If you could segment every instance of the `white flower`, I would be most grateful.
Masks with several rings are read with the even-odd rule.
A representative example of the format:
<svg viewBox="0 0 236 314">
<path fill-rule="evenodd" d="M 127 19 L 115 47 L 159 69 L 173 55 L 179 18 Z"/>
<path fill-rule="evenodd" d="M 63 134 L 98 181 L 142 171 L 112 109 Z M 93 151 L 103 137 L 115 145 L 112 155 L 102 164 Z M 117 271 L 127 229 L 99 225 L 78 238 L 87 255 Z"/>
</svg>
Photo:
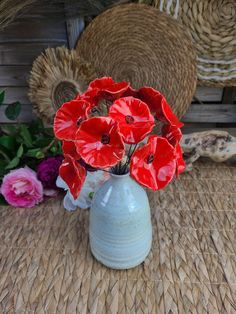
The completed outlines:
<svg viewBox="0 0 236 314">
<path fill-rule="evenodd" d="M 75 200 L 69 190 L 69 188 L 62 178 L 59 175 L 56 182 L 57 186 L 64 189 L 67 192 L 64 198 L 63 204 L 65 209 L 69 211 L 75 211 L 77 207 L 79 207 L 85 209 L 89 207 L 90 207 L 93 195 L 96 191 L 105 181 L 109 179 L 109 175 L 107 172 L 99 171 L 100 170 L 93 172 L 88 172 L 83 186 L 81 191 L 79 197 Z"/>
</svg>

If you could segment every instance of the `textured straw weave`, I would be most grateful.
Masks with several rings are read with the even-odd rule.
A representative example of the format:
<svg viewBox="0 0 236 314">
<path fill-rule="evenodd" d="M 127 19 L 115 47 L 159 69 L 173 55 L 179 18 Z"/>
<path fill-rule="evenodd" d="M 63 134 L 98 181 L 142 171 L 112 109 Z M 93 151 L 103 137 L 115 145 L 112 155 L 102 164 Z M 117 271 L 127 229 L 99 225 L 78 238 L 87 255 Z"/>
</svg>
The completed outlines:
<svg viewBox="0 0 236 314">
<path fill-rule="evenodd" d="M 73 213 L 64 212 L 60 200 L 52 199 L 33 209 L 15 209 L 8 207 L 0 207 L 1 226 L 0 231 L 0 313 L 64 313 L 68 314 L 143 313 L 161 314 L 166 313 L 208 313 L 213 314 L 236 313 L 236 167 L 219 164 L 198 162 L 193 172 L 182 175 L 178 183 L 172 183 L 166 190 L 156 193 L 149 193 L 152 214 L 153 234 L 153 244 L 151 253 L 142 265 L 127 271 L 116 271 L 105 268 L 92 258 L 89 248 L 88 237 L 88 210 L 79 210 Z"/>
<path fill-rule="evenodd" d="M 85 91 L 90 81 L 94 79 L 96 75 L 90 64 L 89 64 L 80 58 L 78 58 L 74 50 L 69 50 L 65 47 L 59 47 L 55 48 L 48 48 L 34 61 L 29 81 L 29 97 L 33 105 L 34 110 L 37 115 L 47 123 L 51 123 L 57 110 L 63 103 L 72 99 L 80 92 L 80 93 Z"/>
<path fill-rule="evenodd" d="M 170 14 L 181 22 L 191 35 L 197 51 L 198 59 L 197 57 L 198 65 L 197 66 L 199 83 L 204 85 L 221 86 L 232 85 L 236 86 L 236 0 L 140 0 L 140 2 L 146 2 L 147 4 L 151 4 L 160 10 Z"/>
<path fill-rule="evenodd" d="M 111 76 L 117 80 L 128 80 L 136 88 L 146 85 L 151 86 L 159 90 L 164 94 L 177 115 L 181 118 L 186 111 L 191 102 L 196 86 L 196 69 L 195 52 L 190 39 L 181 26 L 171 18 L 155 9 L 150 6 L 135 4 L 126 4 L 108 10 L 93 20 L 85 30 L 78 42 L 76 50 L 80 56 L 93 65 L 96 71 L 100 76 L 107 75 Z"/>
</svg>

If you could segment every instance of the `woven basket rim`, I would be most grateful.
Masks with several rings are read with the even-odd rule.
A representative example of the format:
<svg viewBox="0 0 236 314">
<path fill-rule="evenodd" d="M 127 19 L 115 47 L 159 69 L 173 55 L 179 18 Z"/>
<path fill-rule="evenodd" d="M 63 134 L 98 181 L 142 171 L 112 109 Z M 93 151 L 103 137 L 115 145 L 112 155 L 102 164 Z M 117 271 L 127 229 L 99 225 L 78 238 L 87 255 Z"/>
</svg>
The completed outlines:
<svg viewBox="0 0 236 314">
<path fill-rule="evenodd" d="M 198 56 L 197 60 L 198 80 L 199 84 L 203 85 L 219 87 L 228 86 L 236 86 L 236 0 L 230 0 L 226 1 L 218 0 L 211 1 L 201 0 L 176 1 L 160 0 L 151 1 L 147 0 L 143 0 L 146 4 L 150 4 L 157 9 L 168 14 L 181 22 L 189 33 L 193 40 L 196 51 Z"/>
</svg>

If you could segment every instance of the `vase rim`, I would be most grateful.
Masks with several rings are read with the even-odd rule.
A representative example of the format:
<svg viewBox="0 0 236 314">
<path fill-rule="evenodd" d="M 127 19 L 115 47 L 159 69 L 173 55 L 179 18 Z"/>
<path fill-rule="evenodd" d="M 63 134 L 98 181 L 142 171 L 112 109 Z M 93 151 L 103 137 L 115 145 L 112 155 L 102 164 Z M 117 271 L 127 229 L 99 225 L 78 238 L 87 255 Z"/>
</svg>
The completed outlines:
<svg viewBox="0 0 236 314">
<path fill-rule="evenodd" d="M 118 174 L 110 173 L 111 177 L 118 178 L 122 178 L 126 177 L 130 175 L 130 172 L 128 172 L 124 174 Z"/>
</svg>

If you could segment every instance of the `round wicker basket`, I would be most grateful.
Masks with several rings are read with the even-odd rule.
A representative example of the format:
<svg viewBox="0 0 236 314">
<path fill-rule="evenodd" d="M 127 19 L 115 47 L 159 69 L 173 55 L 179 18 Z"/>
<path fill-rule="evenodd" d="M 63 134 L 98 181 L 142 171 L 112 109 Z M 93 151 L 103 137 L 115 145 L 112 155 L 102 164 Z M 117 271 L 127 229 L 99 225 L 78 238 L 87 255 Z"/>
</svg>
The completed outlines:
<svg viewBox="0 0 236 314">
<path fill-rule="evenodd" d="M 194 42 L 197 53 L 197 67 L 199 84 L 204 85 L 217 86 L 221 87 L 226 86 L 236 86 L 236 0 L 155 0 L 150 3 L 156 8 L 169 14 L 180 21 L 189 32 Z M 149 0 L 141 0 L 148 4 L 150 4 Z"/>
<path fill-rule="evenodd" d="M 90 81 L 97 77 L 90 64 L 78 57 L 74 50 L 71 51 L 64 47 L 58 47 L 56 48 L 48 48 L 34 61 L 29 81 L 29 85 L 30 89 L 29 93 L 29 97 L 33 105 L 34 111 L 44 122 L 51 123 L 58 108 L 65 102 L 74 98 L 77 94 L 85 91 Z"/>
<path fill-rule="evenodd" d="M 160 12 L 153 7 L 139 4 L 125 4 L 108 10 L 93 20 L 85 30 L 77 44 L 76 51 L 84 59 L 92 64 L 99 76 L 107 75 L 112 77 L 116 80 L 128 80 L 135 89 L 145 85 L 155 88 L 163 93 L 179 118 L 183 116 L 191 102 L 193 95 L 195 91 L 197 78 L 196 73 L 196 58 L 194 49 L 191 40 L 179 23 L 165 14 Z"/>
</svg>

